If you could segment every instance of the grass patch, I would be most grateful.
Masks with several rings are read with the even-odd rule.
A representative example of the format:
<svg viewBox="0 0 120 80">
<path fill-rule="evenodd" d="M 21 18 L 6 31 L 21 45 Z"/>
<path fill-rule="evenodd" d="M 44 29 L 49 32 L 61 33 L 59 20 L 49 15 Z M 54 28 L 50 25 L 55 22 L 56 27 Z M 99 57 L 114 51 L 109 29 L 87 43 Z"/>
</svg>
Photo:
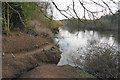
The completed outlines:
<svg viewBox="0 0 120 80">
<path fill-rule="evenodd" d="M 80 68 L 75 68 L 72 70 L 79 74 L 80 77 L 83 78 L 96 78 L 96 80 L 98 79 L 94 76 L 84 71 L 79 69 Z"/>
</svg>

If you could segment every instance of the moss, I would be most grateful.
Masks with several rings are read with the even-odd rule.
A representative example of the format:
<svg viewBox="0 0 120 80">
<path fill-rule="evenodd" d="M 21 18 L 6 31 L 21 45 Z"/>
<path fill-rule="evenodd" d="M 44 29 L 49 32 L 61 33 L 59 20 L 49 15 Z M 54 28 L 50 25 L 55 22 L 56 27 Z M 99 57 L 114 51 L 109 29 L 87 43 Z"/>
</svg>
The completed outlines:
<svg viewBox="0 0 120 80">
<path fill-rule="evenodd" d="M 80 77 L 83 78 L 96 78 L 96 80 L 98 79 L 94 76 L 84 71 L 77 68 L 75 68 L 72 70 L 79 74 Z"/>
</svg>

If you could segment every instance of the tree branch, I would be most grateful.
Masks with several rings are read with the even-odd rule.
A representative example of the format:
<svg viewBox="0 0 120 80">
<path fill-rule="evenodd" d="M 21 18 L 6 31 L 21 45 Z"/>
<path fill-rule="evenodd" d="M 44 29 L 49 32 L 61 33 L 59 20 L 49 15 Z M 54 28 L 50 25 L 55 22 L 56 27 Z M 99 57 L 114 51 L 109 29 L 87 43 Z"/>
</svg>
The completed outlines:
<svg viewBox="0 0 120 80">
<path fill-rule="evenodd" d="M 75 5 L 74 0 L 73 1 L 73 11 L 78 19 L 79 20 L 82 22 L 77 13 L 75 10 Z"/>
<path fill-rule="evenodd" d="M 113 14 L 112 10 L 110 9 L 109 5 L 102 0 L 101 0 L 108 8 L 111 13 Z"/>
<path fill-rule="evenodd" d="M 57 6 L 53 0 L 51 0 L 56 9 L 65 17 L 69 20 L 71 21 L 66 15 L 61 12 L 64 10 L 60 10 Z"/>
</svg>

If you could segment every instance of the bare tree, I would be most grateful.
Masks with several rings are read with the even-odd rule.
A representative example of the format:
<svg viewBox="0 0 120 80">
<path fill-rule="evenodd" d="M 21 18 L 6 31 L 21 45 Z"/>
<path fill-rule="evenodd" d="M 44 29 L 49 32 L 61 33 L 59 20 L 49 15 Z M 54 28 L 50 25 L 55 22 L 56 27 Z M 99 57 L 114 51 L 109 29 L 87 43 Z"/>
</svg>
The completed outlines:
<svg viewBox="0 0 120 80">
<path fill-rule="evenodd" d="M 97 18 L 96 14 L 102 13 L 106 12 L 106 14 L 104 14 L 104 15 L 108 14 L 109 11 L 109 15 L 110 14 L 114 14 L 113 10 L 111 9 L 114 7 L 111 7 L 110 3 L 113 5 L 117 6 L 117 2 L 116 2 L 113 0 L 105 0 L 107 1 L 103 0 L 98 0 L 98 2 L 95 1 L 97 0 L 88 0 L 88 2 L 87 2 L 84 0 L 76 0 L 77 1 L 79 2 L 79 6 L 77 7 L 80 7 L 81 6 L 84 11 L 83 12 L 84 16 L 83 14 L 83 19 L 86 19 L 87 18 L 86 15 L 90 18 L 88 19 L 96 19 Z M 75 8 L 77 5 L 75 4 L 75 0 L 74 0 L 71 1 L 73 2 L 69 5 L 65 7 L 68 9 L 64 10 L 61 10 L 55 2 L 56 1 L 52 0 L 51 1 L 54 6 L 65 18 L 69 19 L 68 15 L 72 17 L 76 18 L 80 21 L 82 21 L 79 15 L 80 15 L 81 12 L 77 12 Z M 89 9 L 91 8 L 89 8 L 85 5 L 89 5 L 89 2 L 92 3 L 91 6 L 92 4 L 97 5 L 94 7 L 99 7 L 102 9 L 100 10 L 93 11 Z M 72 11 L 72 13 L 69 12 Z M 76 16 L 73 16 L 74 15 Z"/>
</svg>

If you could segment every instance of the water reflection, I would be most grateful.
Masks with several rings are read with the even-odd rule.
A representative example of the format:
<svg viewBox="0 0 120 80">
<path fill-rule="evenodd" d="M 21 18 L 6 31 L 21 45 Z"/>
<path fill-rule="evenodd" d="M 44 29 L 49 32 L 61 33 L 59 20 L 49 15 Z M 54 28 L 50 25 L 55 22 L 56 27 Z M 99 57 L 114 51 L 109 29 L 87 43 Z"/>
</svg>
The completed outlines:
<svg viewBox="0 0 120 80">
<path fill-rule="evenodd" d="M 89 48 L 88 44 L 89 45 L 91 45 L 96 43 L 97 44 L 102 44 L 100 43 L 106 44 L 106 43 L 113 46 L 117 46 L 117 42 L 113 36 L 114 35 L 110 34 L 106 36 L 106 34 L 100 34 L 99 32 L 95 31 L 87 31 L 89 30 L 82 31 L 71 33 L 67 30 L 62 28 L 61 29 L 60 27 L 59 32 L 57 35 L 58 38 L 55 39 L 56 42 L 58 42 L 58 44 L 60 48 L 59 48 L 62 53 L 61 56 L 60 62 L 58 63 L 59 67 L 60 65 L 64 65 L 68 64 L 74 66 L 79 66 L 73 61 L 76 61 L 77 60 L 80 65 L 81 63 L 79 62 L 82 62 L 83 56 L 85 56 L 86 53 Z M 103 45 L 100 47 L 104 47 Z M 79 61 L 80 60 L 82 61 Z"/>
</svg>

